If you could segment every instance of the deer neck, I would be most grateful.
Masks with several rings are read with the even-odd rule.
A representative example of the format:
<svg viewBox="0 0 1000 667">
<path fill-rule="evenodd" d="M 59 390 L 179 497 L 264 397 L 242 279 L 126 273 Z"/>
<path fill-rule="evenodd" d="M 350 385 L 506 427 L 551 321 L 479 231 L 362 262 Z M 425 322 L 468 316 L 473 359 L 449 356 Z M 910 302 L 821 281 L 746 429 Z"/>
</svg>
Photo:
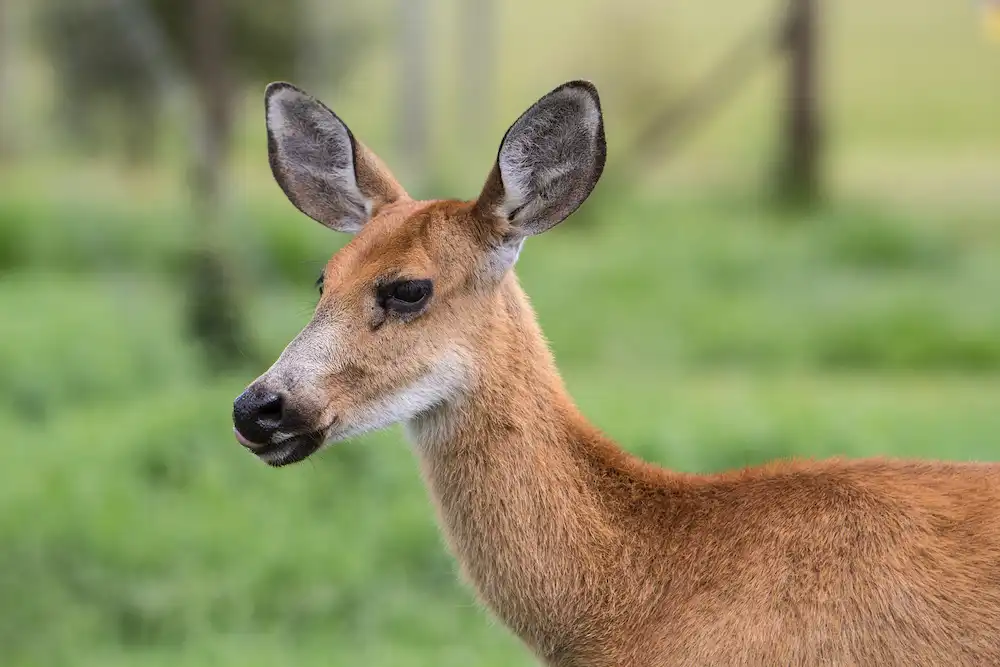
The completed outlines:
<svg viewBox="0 0 1000 667">
<path fill-rule="evenodd" d="M 465 393 L 407 425 L 444 532 L 466 576 L 483 599 L 509 626 L 542 653 L 552 655 L 576 633 L 593 632 L 594 612 L 615 580 L 608 567 L 635 568 L 636 564 L 619 532 L 630 522 L 610 508 L 626 505 L 611 498 L 634 461 L 598 433 L 577 411 L 567 394 L 526 299 L 512 275 L 498 294 L 498 316 L 489 324 L 489 340 L 479 341 L 476 378 Z"/>
</svg>

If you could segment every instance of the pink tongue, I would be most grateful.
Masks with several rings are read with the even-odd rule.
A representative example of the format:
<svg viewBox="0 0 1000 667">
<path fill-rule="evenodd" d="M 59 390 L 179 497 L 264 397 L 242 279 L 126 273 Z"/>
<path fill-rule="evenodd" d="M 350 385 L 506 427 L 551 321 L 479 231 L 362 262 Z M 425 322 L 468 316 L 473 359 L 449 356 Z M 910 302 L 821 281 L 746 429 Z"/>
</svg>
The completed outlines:
<svg viewBox="0 0 1000 667">
<path fill-rule="evenodd" d="M 256 443 L 251 442 L 246 438 L 234 427 L 233 430 L 235 436 L 238 442 L 244 446 L 249 448 L 253 448 L 257 446 Z"/>
</svg>

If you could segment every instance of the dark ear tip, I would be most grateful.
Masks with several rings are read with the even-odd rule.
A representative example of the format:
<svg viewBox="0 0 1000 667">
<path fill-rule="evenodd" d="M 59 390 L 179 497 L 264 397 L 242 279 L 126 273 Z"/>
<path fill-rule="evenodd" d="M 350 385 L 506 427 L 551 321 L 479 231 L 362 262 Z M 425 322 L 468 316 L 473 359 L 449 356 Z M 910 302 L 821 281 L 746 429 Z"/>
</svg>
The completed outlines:
<svg viewBox="0 0 1000 667">
<path fill-rule="evenodd" d="M 266 103 L 276 94 L 285 91 L 291 91 L 308 98 L 308 94 L 299 88 L 290 83 L 282 81 L 277 81 L 268 84 L 265 89 L 264 98 Z"/>
<path fill-rule="evenodd" d="M 596 86 L 592 81 L 585 79 L 576 79 L 565 83 L 559 88 L 578 88 L 583 89 L 597 97 L 598 93 Z"/>
<path fill-rule="evenodd" d="M 583 79 L 579 79 L 566 82 L 554 90 L 550 94 L 558 93 L 567 90 L 572 90 L 586 93 L 597 107 L 600 111 L 600 98 L 596 85 L 590 81 Z"/>
</svg>

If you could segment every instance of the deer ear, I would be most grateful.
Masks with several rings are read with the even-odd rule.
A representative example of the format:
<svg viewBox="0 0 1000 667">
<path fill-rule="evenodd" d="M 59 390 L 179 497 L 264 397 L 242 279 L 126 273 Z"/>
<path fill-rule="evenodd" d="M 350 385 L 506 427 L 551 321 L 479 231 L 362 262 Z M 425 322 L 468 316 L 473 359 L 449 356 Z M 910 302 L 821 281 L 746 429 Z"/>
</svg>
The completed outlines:
<svg viewBox="0 0 1000 667">
<path fill-rule="evenodd" d="M 496 163 L 476 204 L 479 213 L 507 220 L 510 226 L 509 235 L 518 238 L 541 233 L 561 222 L 578 208 L 592 191 L 604 170 L 606 147 L 600 102 L 596 88 L 588 81 L 573 81 L 562 85 L 543 97 L 516 120 L 503 137 Z"/>
<path fill-rule="evenodd" d="M 356 140 L 346 125 L 325 105 L 292 85 L 279 82 L 267 86 L 265 97 L 269 160 L 274 177 L 291 202 L 302 212 L 328 227 L 342 232 L 358 232 L 380 207 L 407 196 L 404 190 L 377 157 Z"/>
</svg>

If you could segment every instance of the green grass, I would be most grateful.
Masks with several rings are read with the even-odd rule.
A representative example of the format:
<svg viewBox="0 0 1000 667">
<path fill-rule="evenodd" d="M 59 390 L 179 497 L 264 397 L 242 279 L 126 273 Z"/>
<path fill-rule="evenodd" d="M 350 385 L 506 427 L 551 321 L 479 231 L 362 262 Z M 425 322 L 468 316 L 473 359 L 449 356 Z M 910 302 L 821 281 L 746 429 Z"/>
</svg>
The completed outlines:
<svg viewBox="0 0 1000 667">
<path fill-rule="evenodd" d="M 156 388 L 191 384 L 199 381 L 200 373 L 193 345 L 185 339 L 178 307 L 179 299 L 168 283 L 138 274 L 112 274 L 96 279 L 37 272 L 5 276 L 0 282 L 0 303 L 5 314 L 0 323 L 0 402 L 25 421 L 36 424 L 58 416 L 66 407 L 105 404 Z"/>
<path fill-rule="evenodd" d="M 0 199 L 0 236 L 13 242 L 0 273 L 0 423 L 9 444 L 0 451 L 0 600 L 0 640 L 7 665 L 400 665 L 532 665 L 529 653 L 484 613 L 457 580 L 414 464 L 397 429 L 342 445 L 301 466 L 273 472 L 245 453 L 231 438 L 230 401 L 263 367 L 226 378 L 211 378 L 183 327 L 183 256 L 196 238 L 177 193 L 166 190 L 111 193 L 103 186 L 49 198 L 34 196 L 30 169 Z M 990 208 L 946 215 L 887 204 L 840 201 L 806 218 L 779 216 L 746 195 L 707 196 L 694 192 L 626 202 L 603 198 L 589 227 L 569 222 L 527 244 L 518 269 L 572 392 L 584 412 L 625 447 L 651 461 L 688 471 L 714 471 L 788 456 L 881 455 L 1000 460 L 1000 310 L 991 307 L 1000 286 L 1000 231 Z M 330 253 L 346 240 L 299 215 L 269 184 L 268 194 L 250 193 L 234 204 L 225 236 L 245 300 L 254 344 L 272 359 L 308 320 L 316 300 L 313 281 Z"/>
<path fill-rule="evenodd" d="M 524 652 L 500 629 L 493 627 L 455 580 L 454 569 L 439 540 L 413 461 L 395 432 L 343 444 L 307 464 L 282 471 L 267 470 L 232 442 L 225 407 L 242 382 L 236 377 L 206 387 L 155 393 L 103 407 L 67 411 L 58 422 L 42 429 L 23 427 L 8 435 L 19 447 L 5 450 L 2 469 L 9 482 L 0 489 L 0 526 L 5 546 L 0 567 L 0 594 L 19 603 L 4 606 L 1 626 L 8 664 L 172 664 L 236 663 L 248 656 L 262 665 L 280 654 L 307 664 L 461 665 L 474 658 L 477 664 L 528 664 Z M 707 470 L 754 463 L 779 455 L 885 454 L 996 458 L 995 435 L 1000 429 L 1000 398 L 988 382 L 931 377 L 883 378 L 752 377 L 728 374 L 683 375 L 570 372 L 567 378 L 583 409 L 634 452 L 684 470 Z"/>
<path fill-rule="evenodd" d="M 651 360 L 689 366 L 741 365 L 756 368 L 854 370 L 962 370 L 982 373 L 1000 368 L 1000 312 L 983 307 L 1000 278 L 988 259 L 1000 253 L 1000 238 L 932 227 L 917 220 L 892 219 L 865 209 L 832 210 L 807 223 L 777 222 L 750 205 L 737 206 L 692 202 L 618 210 L 619 220 L 593 235 L 561 229 L 528 245 L 521 272 L 539 310 L 543 325 L 567 361 L 643 367 Z M 582 327 L 595 333 L 591 336 L 573 336 Z"/>
<path fill-rule="evenodd" d="M 0 580 L 3 599 L 22 602 L 3 606 L 4 655 L 26 663 L 60 663 L 85 648 L 106 659 L 107 650 L 149 659 L 204 643 L 223 654 L 234 637 L 246 636 L 274 656 L 284 643 L 326 644 L 325 660 L 340 653 L 347 665 L 374 655 L 426 650 L 472 633 L 488 645 L 508 645 L 502 635 L 491 637 L 485 617 L 467 609 L 472 603 L 453 580 L 452 567 L 441 548 L 407 450 L 384 437 L 348 444 L 338 456 L 301 467 L 296 475 L 274 474 L 233 444 L 226 407 L 239 388 L 236 379 L 204 388 L 161 392 L 104 407 L 70 411 L 48 429 L 21 429 L 14 437 L 20 448 L 4 453 L 5 475 L 22 481 L 1 491 L 4 510 L 0 523 L 5 545 Z M 462 613 L 427 615 L 422 610 L 429 601 Z M 381 636 L 394 636 L 398 644 L 388 653 L 378 644 Z"/>
</svg>

